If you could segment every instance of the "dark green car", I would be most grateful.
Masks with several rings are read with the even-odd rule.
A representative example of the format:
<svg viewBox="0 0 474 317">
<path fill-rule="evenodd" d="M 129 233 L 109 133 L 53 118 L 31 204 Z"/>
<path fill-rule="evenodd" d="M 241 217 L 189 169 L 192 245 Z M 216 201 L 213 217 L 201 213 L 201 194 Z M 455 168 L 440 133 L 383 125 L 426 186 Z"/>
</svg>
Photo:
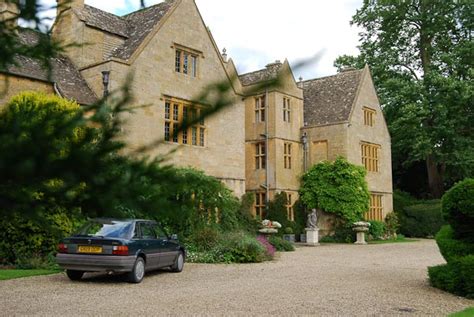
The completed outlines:
<svg viewBox="0 0 474 317">
<path fill-rule="evenodd" d="M 169 268 L 176 273 L 183 270 L 186 254 L 185 248 L 178 242 L 176 235 L 168 236 L 161 226 L 156 221 L 144 220 L 95 219 L 88 222 L 76 235 L 66 238 L 59 244 L 58 253 L 56 259 L 59 266 L 66 270 L 67 276 L 72 280 L 80 280 L 85 272 L 127 273 L 129 282 L 140 283 L 143 279 L 146 271 L 162 268 Z"/>
</svg>

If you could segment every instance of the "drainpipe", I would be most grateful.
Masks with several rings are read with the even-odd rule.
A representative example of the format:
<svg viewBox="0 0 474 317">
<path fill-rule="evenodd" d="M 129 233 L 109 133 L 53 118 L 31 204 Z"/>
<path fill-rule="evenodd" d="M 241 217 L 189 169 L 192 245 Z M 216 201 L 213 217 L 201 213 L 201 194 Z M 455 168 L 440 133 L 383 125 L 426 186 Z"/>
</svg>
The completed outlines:
<svg viewBox="0 0 474 317">
<path fill-rule="evenodd" d="M 268 88 L 266 88 L 265 91 L 265 149 L 266 157 L 265 155 L 266 165 L 265 174 L 266 181 L 265 179 L 266 189 L 266 208 L 268 211 L 269 200 L 270 202 L 269 193 L 270 192 L 269 185 L 269 121 L 268 123 L 269 115 L 269 103 L 268 92 Z"/>
</svg>

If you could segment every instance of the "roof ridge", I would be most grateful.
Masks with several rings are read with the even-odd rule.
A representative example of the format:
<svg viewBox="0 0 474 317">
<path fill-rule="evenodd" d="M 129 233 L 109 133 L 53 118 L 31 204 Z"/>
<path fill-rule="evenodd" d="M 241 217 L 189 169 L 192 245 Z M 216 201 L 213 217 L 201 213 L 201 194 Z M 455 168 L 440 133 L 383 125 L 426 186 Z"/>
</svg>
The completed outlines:
<svg viewBox="0 0 474 317">
<path fill-rule="evenodd" d="M 124 20 L 123 17 L 107 11 L 101 9 L 90 5 L 84 4 L 84 8 L 87 7 L 92 8 L 92 9 L 100 11 L 106 14 L 111 15 L 117 18 L 121 19 L 125 22 L 127 22 L 125 18 Z"/>
<path fill-rule="evenodd" d="M 158 6 L 162 5 L 168 1 L 170 0 L 165 0 L 165 1 L 158 3 L 145 7 L 139 9 L 135 11 L 133 11 L 124 15 L 118 17 L 125 18 L 126 21 L 128 17 L 134 14 L 141 13 L 141 12 Z M 172 1 L 174 5 L 175 0 L 171 0 Z"/>
<path fill-rule="evenodd" d="M 331 75 L 324 76 L 322 77 L 305 80 L 304 80 L 299 83 L 304 83 L 308 82 L 321 80 L 326 79 L 333 77 L 335 77 L 346 74 L 356 72 L 360 72 L 364 70 L 362 69 L 356 69 L 354 70 L 346 71 L 338 73 Z"/>
<path fill-rule="evenodd" d="M 254 71 L 238 75 L 240 76 L 238 77 L 243 76 L 259 72 L 264 71 L 268 70 L 266 69 L 268 68 L 264 68 Z"/>
</svg>

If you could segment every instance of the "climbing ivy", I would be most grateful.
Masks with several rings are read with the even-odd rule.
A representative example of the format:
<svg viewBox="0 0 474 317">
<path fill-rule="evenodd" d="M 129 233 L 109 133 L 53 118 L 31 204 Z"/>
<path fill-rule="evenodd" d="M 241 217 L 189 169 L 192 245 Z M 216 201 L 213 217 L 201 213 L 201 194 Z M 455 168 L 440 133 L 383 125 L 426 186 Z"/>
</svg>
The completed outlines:
<svg viewBox="0 0 474 317">
<path fill-rule="evenodd" d="M 316 208 L 321 209 L 327 212 L 336 214 L 348 222 L 354 222 L 362 219 L 364 213 L 368 211 L 370 196 L 365 178 L 366 172 L 364 168 L 360 166 L 353 165 L 343 158 L 339 158 L 332 162 L 326 161 L 315 165 L 303 175 L 300 191 L 300 199 L 309 209 Z"/>
</svg>

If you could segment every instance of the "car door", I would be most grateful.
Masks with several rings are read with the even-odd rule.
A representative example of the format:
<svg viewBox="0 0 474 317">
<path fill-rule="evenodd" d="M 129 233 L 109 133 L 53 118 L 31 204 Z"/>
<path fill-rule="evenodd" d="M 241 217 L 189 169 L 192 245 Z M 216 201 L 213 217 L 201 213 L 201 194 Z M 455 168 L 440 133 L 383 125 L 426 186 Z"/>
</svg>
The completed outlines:
<svg viewBox="0 0 474 317">
<path fill-rule="evenodd" d="M 157 223 L 153 225 L 155 229 L 160 246 L 160 253 L 161 251 L 159 267 L 165 267 L 169 266 L 173 264 L 178 251 L 175 244 L 170 241 L 168 236 L 163 228 Z"/>
<path fill-rule="evenodd" d="M 151 269 L 156 268 L 160 266 L 160 261 L 161 249 L 162 247 L 160 241 L 157 236 L 155 229 L 152 223 L 146 222 L 139 223 L 141 234 L 141 238 L 143 246 L 143 249 L 146 255 L 146 263 L 147 269 Z"/>
</svg>

